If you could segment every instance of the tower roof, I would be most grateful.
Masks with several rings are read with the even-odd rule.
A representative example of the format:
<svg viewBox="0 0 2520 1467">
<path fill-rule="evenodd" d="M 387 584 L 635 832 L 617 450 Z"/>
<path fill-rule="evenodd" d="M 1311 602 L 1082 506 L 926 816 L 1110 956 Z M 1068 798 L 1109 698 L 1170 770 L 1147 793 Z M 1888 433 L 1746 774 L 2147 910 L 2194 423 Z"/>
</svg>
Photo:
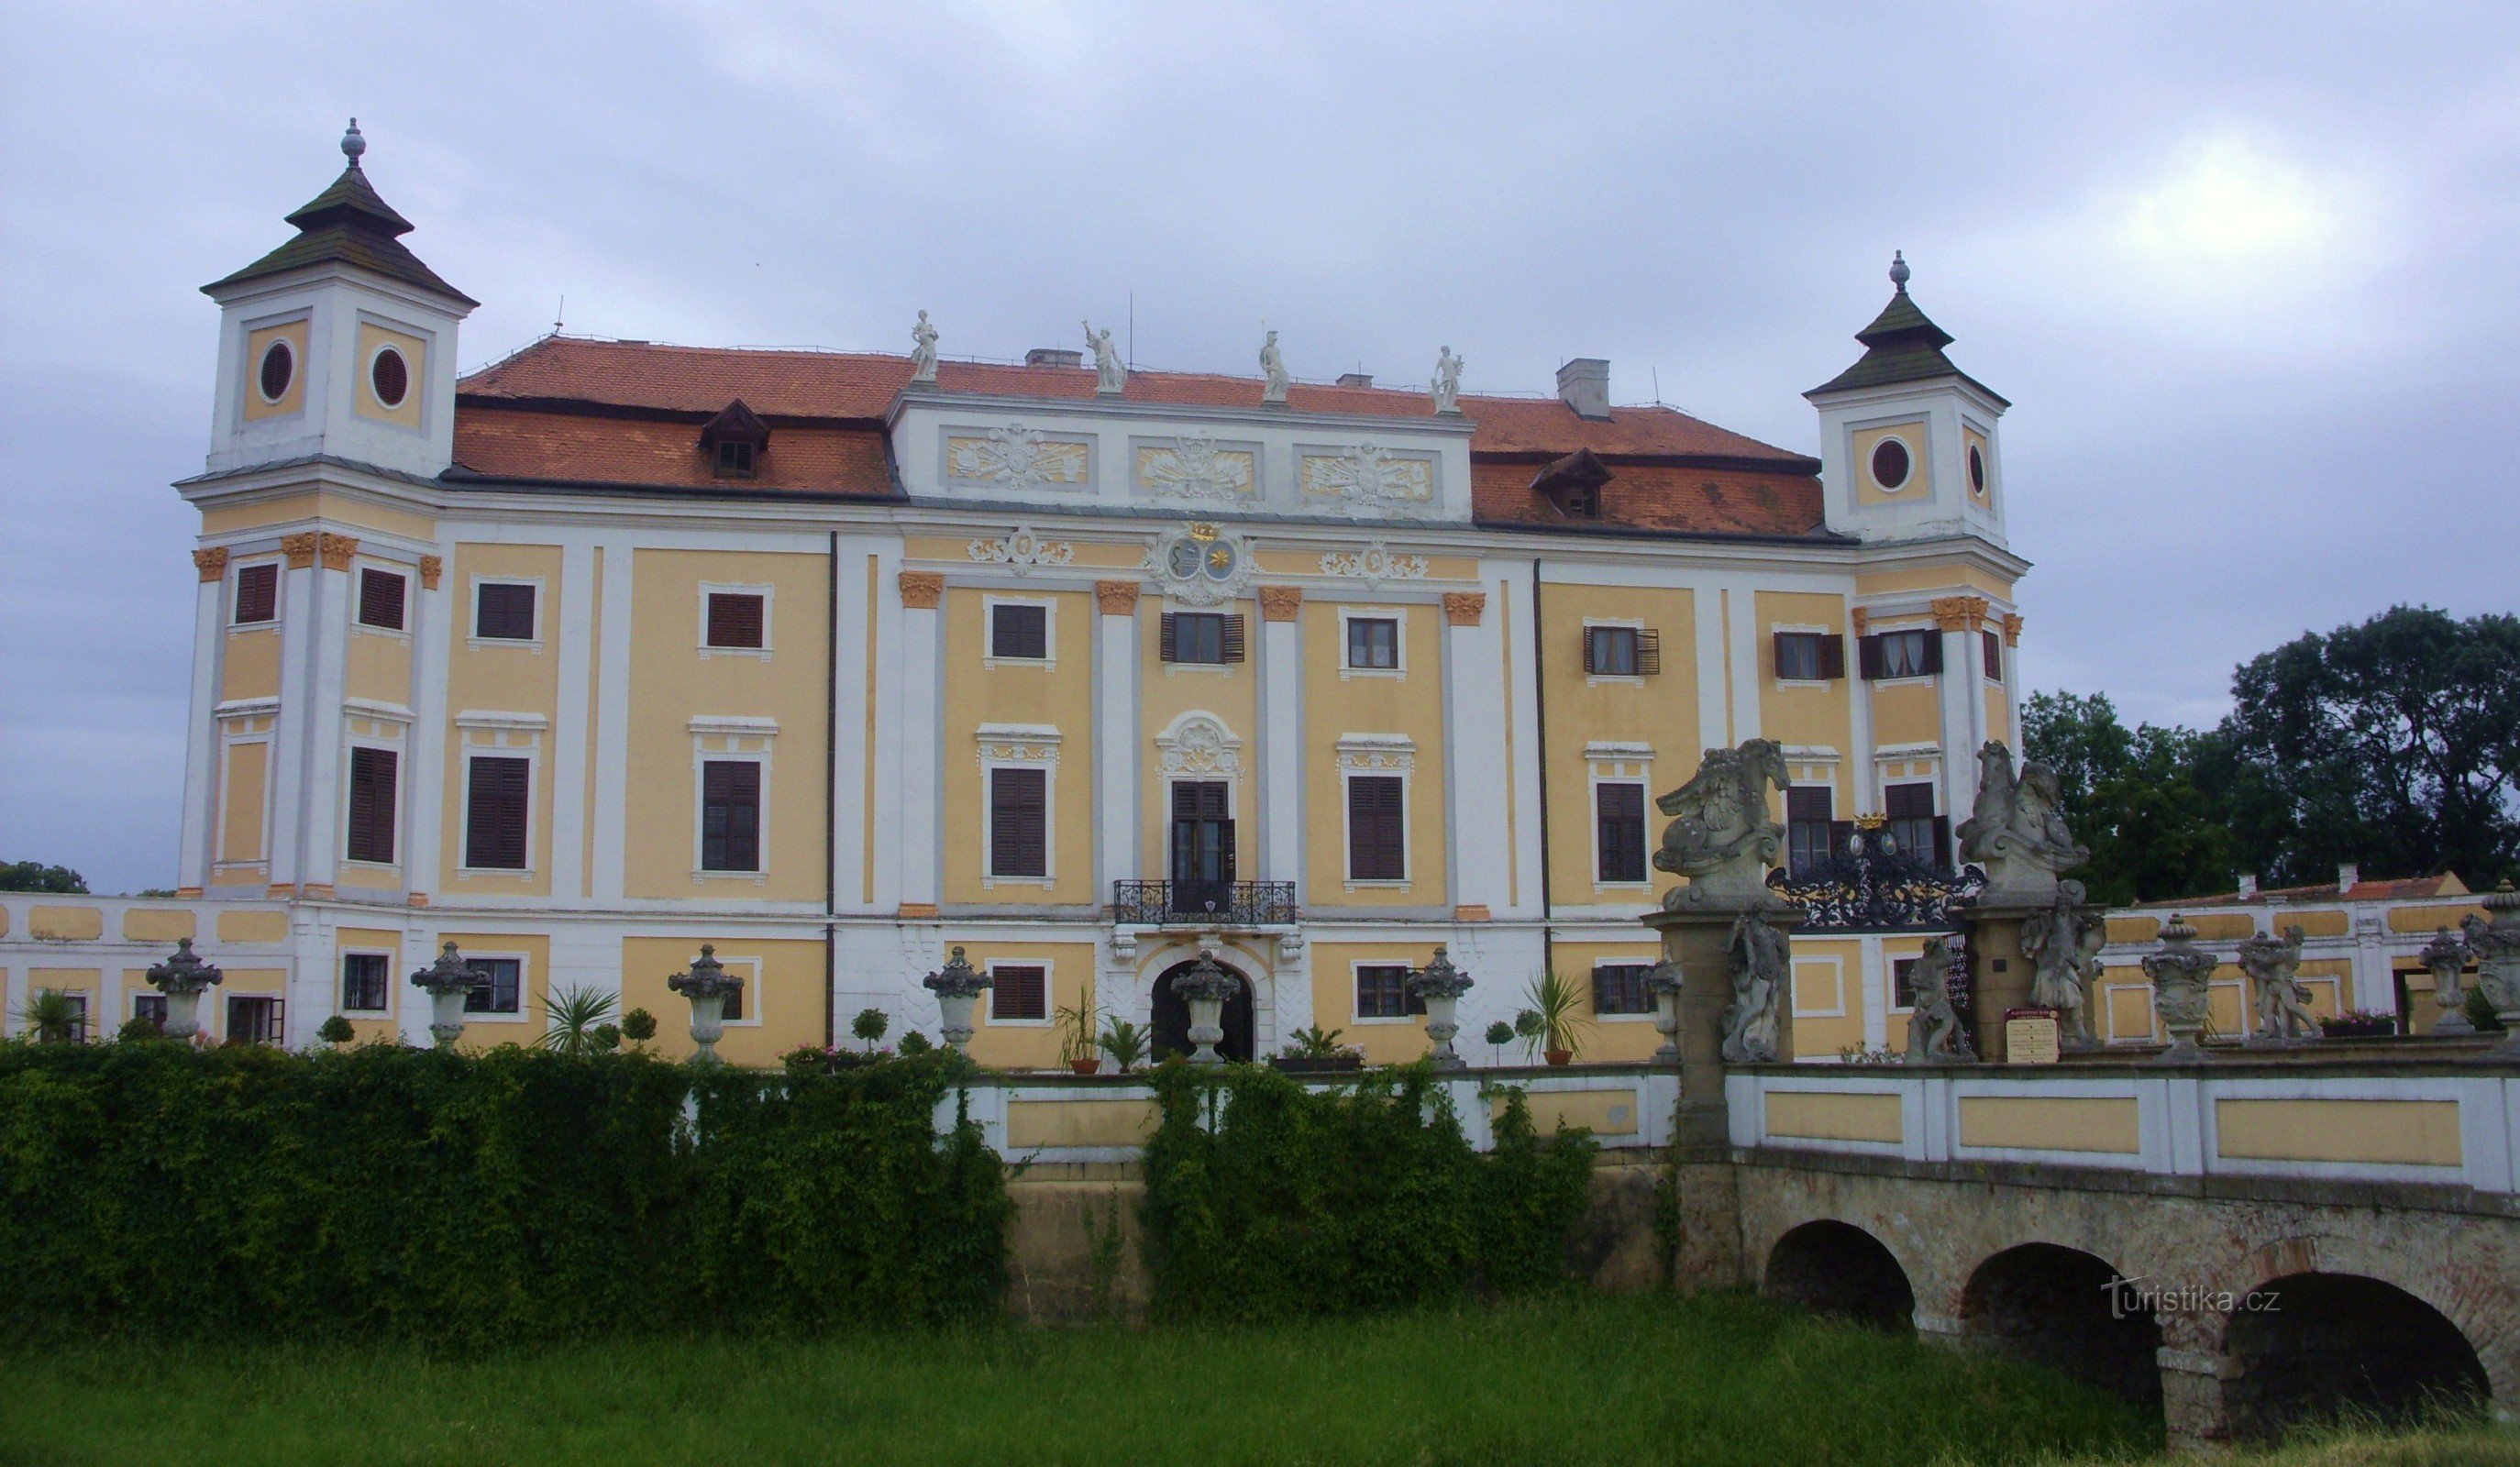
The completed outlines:
<svg viewBox="0 0 2520 1467">
<path fill-rule="evenodd" d="M 209 294 L 250 281 L 328 262 L 342 262 L 446 296 L 468 307 L 479 304 L 445 282 L 399 242 L 414 226 L 378 196 L 359 163 L 366 145 L 353 117 L 340 145 L 348 164 L 332 185 L 285 219 L 300 231 L 296 237 L 243 269 L 202 288 Z"/>
<path fill-rule="evenodd" d="M 1895 252 L 1890 274 L 1895 293 L 1883 310 L 1856 337 L 1867 349 L 1865 355 L 1838 376 L 1806 395 L 1955 377 L 1960 378 L 2002 404 L 2006 401 L 1961 372 L 1941 350 L 1956 339 L 1925 316 L 1907 291 L 1911 272 L 1901 252 Z"/>
</svg>

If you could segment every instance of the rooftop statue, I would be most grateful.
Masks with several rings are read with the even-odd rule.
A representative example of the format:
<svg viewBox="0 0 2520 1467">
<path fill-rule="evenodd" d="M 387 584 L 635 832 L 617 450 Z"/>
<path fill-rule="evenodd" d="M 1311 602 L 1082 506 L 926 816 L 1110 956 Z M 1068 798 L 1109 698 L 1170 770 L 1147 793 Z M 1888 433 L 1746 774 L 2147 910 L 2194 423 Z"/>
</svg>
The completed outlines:
<svg viewBox="0 0 2520 1467">
<path fill-rule="evenodd" d="M 1259 360 L 1264 376 L 1263 404 L 1282 404 L 1287 402 L 1289 379 L 1278 343 L 1279 333 L 1273 329 L 1266 332 L 1266 337 L 1259 353 Z"/>
<path fill-rule="evenodd" d="M 1779 1007 L 1789 973 L 1788 936 L 1756 913 L 1745 911 L 1735 919 L 1730 939 L 1733 998 L 1724 1014 L 1723 1059 L 1732 1063 L 1774 1063 L 1780 1058 L 1778 1037 Z"/>
<path fill-rule="evenodd" d="M 911 381 L 930 384 L 936 380 L 937 367 L 936 343 L 940 334 L 930 323 L 927 311 L 922 309 L 918 312 L 918 317 L 912 333 L 915 344 L 911 359 L 914 370 Z"/>
<path fill-rule="evenodd" d="M 2075 843 L 2061 812 L 2062 790 L 2053 770 L 2040 761 L 2026 761 L 2016 778 L 2009 749 L 2002 742 L 1989 741 L 1979 751 L 1981 780 L 1971 815 L 1956 831 L 1964 860 L 1981 863 L 1989 873 L 1989 890 L 1980 900 L 2000 904 L 2008 900 L 2048 901 L 2055 893 L 2057 872 L 2086 864 L 2090 849 Z"/>
<path fill-rule="evenodd" d="M 2025 956 L 2035 964 L 2029 999 L 2033 1004 L 2057 1010 L 2063 1043 L 2070 1048 L 2095 1048 L 2090 1014 L 2091 984 L 2099 976 L 2098 953 L 2106 941 L 2104 920 L 2087 905 L 2085 884 L 2068 878 L 2057 883 L 2056 899 L 2047 911 L 2034 912 L 2022 924 L 2020 942 Z"/>
<path fill-rule="evenodd" d="M 1088 345 L 1093 355 L 1098 376 L 1097 391 L 1101 394 L 1119 394 L 1125 390 L 1128 370 L 1114 347 L 1111 333 L 1106 329 L 1097 333 L 1088 320 L 1084 326 Z"/>
<path fill-rule="evenodd" d="M 2255 932 L 2237 947 L 2237 960 L 2254 991 L 2256 1023 L 2249 1039 L 2252 1043 L 2287 1044 L 2320 1039 L 2323 1033 L 2308 1008 L 2308 988 L 2295 977 L 2307 930 L 2299 924 L 2284 926 L 2281 938 Z"/>
<path fill-rule="evenodd" d="M 1771 739 L 1753 738 L 1732 749 L 1708 749 L 1698 771 L 1687 783 L 1657 799 L 1658 810 L 1676 819 L 1667 826 L 1652 864 L 1656 868 L 1688 876 L 1690 882 L 1666 894 L 1664 907 L 1674 910 L 1716 903 L 1760 906 L 1777 902 L 1766 886 L 1766 867 L 1779 864 L 1783 849 L 1783 829 L 1771 811 L 1767 790 L 1787 788 L 1790 782 L 1780 744 Z"/>
<path fill-rule="evenodd" d="M 1453 354 L 1448 344 L 1441 348 L 1430 387 L 1434 410 L 1438 414 L 1458 414 L 1461 375 L 1465 365 L 1464 360 Z"/>
</svg>

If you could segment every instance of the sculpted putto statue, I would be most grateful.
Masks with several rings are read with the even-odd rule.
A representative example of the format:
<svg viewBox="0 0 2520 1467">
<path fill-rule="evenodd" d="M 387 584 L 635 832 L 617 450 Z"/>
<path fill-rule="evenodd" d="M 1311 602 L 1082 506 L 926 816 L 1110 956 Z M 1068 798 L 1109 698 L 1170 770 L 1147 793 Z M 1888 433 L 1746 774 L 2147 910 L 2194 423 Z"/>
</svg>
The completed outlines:
<svg viewBox="0 0 2520 1467">
<path fill-rule="evenodd" d="M 1722 1053 L 1728 1063 L 1767 1063 L 1778 1060 L 1778 1008 L 1789 974 L 1789 951 L 1787 935 L 1747 911 L 1736 917 L 1729 941 L 1734 997 L 1723 1015 L 1724 1035 Z"/>
<path fill-rule="evenodd" d="M 1461 376 L 1465 364 L 1462 359 L 1454 355 L 1449 345 L 1441 347 L 1430 388 L 1434 410 L 1438 414 L 1457 414 Z"/>
<path fill-rule="evenodd" d="M 2282 938 L 2256 932 L 2238 946 L 2237 960 L 2253 988 L 2256 1024 L 2249 1042 L 2282 1044 L 2319 1040 L 2323 1034 L 2308 1007 L 2308 988 L 2295 977 L 2306 932 L 2300 924 L 2283 927 Z"/>
<path fill-rule="evenodd" d="M 1087 320 L 1084 325 L 1088 345 L 1094 357 L 1098 378 L 1097 392 L 1102 394 L 1118 394 L 1125 390 L 1128 372 L 1113 344 L 1111 333 L 1107 329 L 1098 333 Z"/>
<path fill-rule="evenodd" d="M 1772 739 L 1753 738 L 1732 749 L 1705 750 L 1700 769 L 1687 783 L 1657 799 L 1658 810 L 1676 819 L 1666 827 L 1653 867 L 1690 877 L 1689 884 L 1667 893 L 1664 906 L 1676 910 L 1727 900 L 1761 906 L 1773 901 L 1766 890 L 1766 868 L 1781 861 L 1784 831 L 1771 812 L 1768 790 L 1788 788 L 1790 780 L 1780 745 Z"/>
<path fill-rule="evenodd" d="M 1958 1062 L 1965 1057 L 1958 1014 L 1951 998 L 1950 979 L 1955 957 L 1947 937 L 1937 934 L 1927 939 L 1913 970 L 1914 994 L 1908 1034 L 1905 1061 L 1913 1064 Z"/>
<path fill-rule="evenodd" d="M 1286 404 L 1289 379 L 1278 343 L 1279 333 L 1273 329 L 1267 331 L 1264 343 L 1259 352 L 1259 360 L 1264 376 L 1263 404 Z"/>
<path fill-rule="evenodd" d="M 939 333 L 930 323 L 928 313 L 923 309 L 919 311 L 913 333 L 915 346 L 911 358 L 914 369 L 912 382 L 931 383 L 936 380 L 938 359 L 936 349 Z"/>
<path fill-rule="evenodd" d="M 1963 859 L 1984 865 L 1989 878 L 1989 897 L 2047 899 L 2055 891 L 2057 873 L 2087 863 L 2090 849 L 2076 844 L 2061 813 L 2062 791 L 2053 770 L 2039 761 L 2026 761 L 2016 778 L 2009 749 L 2002 742 L 1989 741 L 1979 751 L 1981 780 L 1971 816 L 1957 828 Z"/>
<path fill-rule="evenodd" d="M 2024 955 L 2035 964 L 2030 993 L 2032 1004 L 2058 1010 L 2061 1035 L 2070 1047 L 2095 1047 L 2091 1025 L 2089 1000 L 2091 983 L 2099 976 L 2098 952 L 2105 943 L 2105 923 L 2086 906 L 2085 884 L 2068 878 L 2058 883 L 2056 898 L 2048 910 L 2033 912 L 2023 923 L 2019 940 Z"/>
</svg>

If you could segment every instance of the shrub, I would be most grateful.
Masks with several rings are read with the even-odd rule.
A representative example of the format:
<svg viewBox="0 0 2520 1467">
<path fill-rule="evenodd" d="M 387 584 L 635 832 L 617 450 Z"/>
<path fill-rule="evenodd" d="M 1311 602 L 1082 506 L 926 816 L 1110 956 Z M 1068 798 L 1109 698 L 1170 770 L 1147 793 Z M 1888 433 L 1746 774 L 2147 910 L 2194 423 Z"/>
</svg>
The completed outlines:
<svg viewBox="0 0 2520 1467">
<path fill-rule="evenodd" d="M 1263 1319 L 1398 1307 L 1458 1298 L 1471 1291 L 1515 1292 L 1571 1281 L 1568 1249 L 1585 1205 L 1593 1144 L 1585 1132 L 1564 1130 L 1545 1142 L 1534 1134 L 1518 1091 L 1509 1094 L 1495 1152 L 1483 1158 L 1470 1149 L 1448 1096 L 1425 1064 L 1374 1072 L 1353 1086 L 1313 1091 L 1269 1069 L 1239 1066 L 1202 1072 L 1174 1059 L 1155 1072 L 1161 1122 L 1146 1152 L 1145 1250 L 1158 1314 Z"/>
<path fill-rule="evenodd" d="M 654 1038 L 657 1028 L 657 1022 L 652 1013 L 643 1007 L 634 1007 L 622 1016 L 619 1027 L 621 1037 L 633 1043 L 643 1044 Z"/>
<path fill-rule="evenodd" d="M 329 1016 L 319 1025 L 317 1036 L 322 1042 L 333 1045 L 346 1044 L 354 1038 L 354 1031 L 349 1021 L 343 1016 L 338 1014 Z"/>
<path fill-rule="evenodd" d="M 0 1250 L 45 1263 L 0 1296 L 0 1326 L 16 1337 L 399 1338 L 452 1345 L 705 1327 L 813 1329 L 969 1317 L 993 1310 L 1003 1285 L 1006 1199 L 1000 1164 L 968 1122 L 939 1143 L 930 1119 L 954 1082 L 943 1061 L 885 1061 L 847 1074 L 788 1077 L 675 1065 L 638 1054 L 568 1055 L 509 1045 L 477 1055 L 382 1045 L 293 1054 L 259 1045 L 209 1051 L 156 1044 L 0 1047 Z"/>
</svg>

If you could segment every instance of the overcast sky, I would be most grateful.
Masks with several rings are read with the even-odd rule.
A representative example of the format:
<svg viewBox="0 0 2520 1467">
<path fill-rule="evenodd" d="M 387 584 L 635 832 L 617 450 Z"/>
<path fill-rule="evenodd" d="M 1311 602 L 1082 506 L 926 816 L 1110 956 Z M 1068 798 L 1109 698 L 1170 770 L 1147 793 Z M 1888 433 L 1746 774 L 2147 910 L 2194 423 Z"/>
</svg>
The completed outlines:
<svg viewBox="0 0 2520 1467">
<path fill-rule="evenodd" d="M 1265 318 L 1297 376 L 1422 380 L 1441 342 L 1465 354 L 1471 391 L 1547 391 L 1563 357 L 1607 356 L 1615 401 L 1662 400 L 1787 448 L 1817 451 L 1807 390 L 1850 362 L 1899 247 L 1957 362 L 2016 404 L 2002 423 L 2013 548 L 2037 564 L 2022 586 L 2028 687 L 2108 691 L 2131 718 L 2212 722 L 2239 659 L 2408 600 L 2467 614 L 2520 603 L 2514 396 L 2520 317 L 2520 6 L 1879 3 L 1810 5 L 938 4 L 63 4 L 14 0 L 0 17 L 0 856 L 70 863 L 102 892 L 173 884 L 198 519 L 166 486 L 203 467 L 218 312 L 196 289 L 288 239 L 281 217 L 332 180 L 343 119 L 358 115 L 378 190 L 419 227 L 405 243 L 482 305 L 462 331 L 467 370 L 547 331 L 563 294 L 569 331 L 685 342 L 904 349 L 914 310 L 932 311 L 949 354 L 1009 358 L 1134 312 L 1139 366 L 1248 372 Z"/>
</svg>

